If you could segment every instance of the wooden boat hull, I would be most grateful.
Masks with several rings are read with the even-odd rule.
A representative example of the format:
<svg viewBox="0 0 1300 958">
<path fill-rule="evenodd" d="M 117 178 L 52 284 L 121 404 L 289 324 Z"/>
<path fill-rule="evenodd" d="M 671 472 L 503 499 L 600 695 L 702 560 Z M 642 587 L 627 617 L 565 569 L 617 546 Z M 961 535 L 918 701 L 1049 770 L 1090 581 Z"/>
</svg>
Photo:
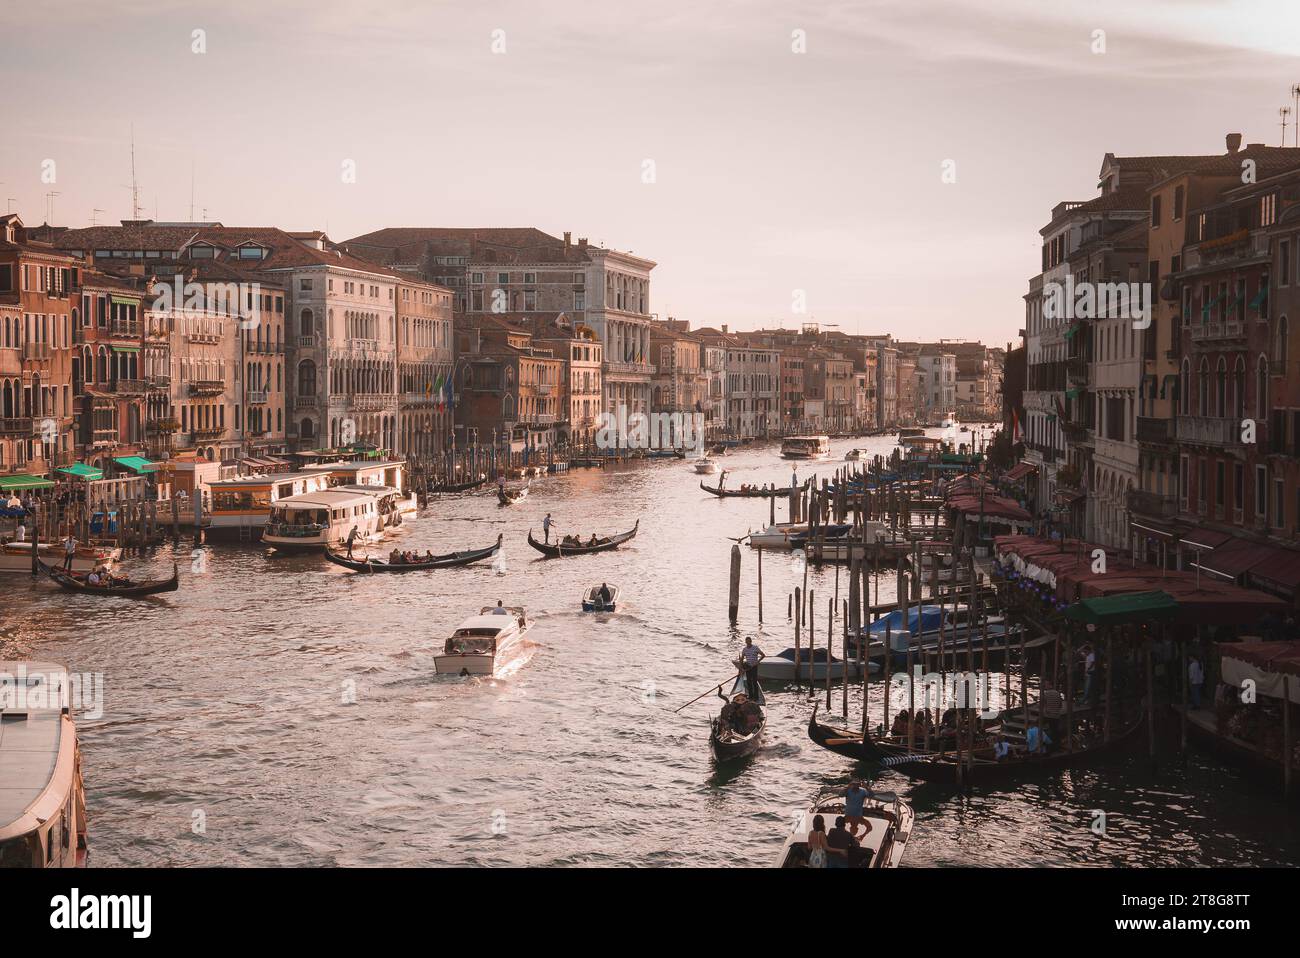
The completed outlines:
<svg viewBox="0 0 1300 958">
<path fill-rule="evenodd" d="M 467 675 L 475 676 L 484 675 L 493 675 L 495 667 L 495 656 L 484 654 L 440 654 L 435 657 L 435 667 L 437 674 L 458 676 Z"/>
<path fill-rule="evenodd" d="M 759 748 L 766 721 L 765 716 L 758 728 L 747 736 L 727 738 L 720 737 L 719 723 L 716 718 L 712 720 L 710 736 L 710 747 L 713 758 L 718 762 L 726 762 L 738 760 L 754 754 Z"/>
<path fill-rule="evenodd" d="M 532 547 L 549 558 L 562 558 L 595 553 L 615 549 L 634 538 L 639 528 L 639 519 L 631 531 L 618 534 L 594 546 L 563 546 L 557 543 L 546 543 L 537 541 L 529 530 L 527 541 Z"/>
<path fill-rule="evenodd" d="M 702 490 L 714 496 L 721 498 L 761 498 L 786 497 L 792 492 L 789 487 L 743 490 L 728 490 L 716 487 L 707 486 L 702 480 L 699 485 Z M 807 482 L 805 482 L 799 489 L 807 488 Z"/>
<path fill-rule="evenodd" d="M 529 489 L 525 488 L 513 494 L 505 492 L 499 489 L 497 493 L 500 506 L 508 506 L 518 502 L 527 497 Z"/>
<path fill-rule="evenodd" d="M 92 586 L 80 581 L 58 569 L 41 562 L 41 568 L 56 584 L 68 591 L 100 597 L 129 598 L 138 598 L 156 594 L 178 591 L 178 567 L 174 564 L 172 577 L 167 580 L 141 583 L 136 585 L 111 587 Z"/>
<path fill-rule="evenodd" d="M 451 494 L 469 491 L 482 487 L 487 481 L 486 475 L 476 480 L 455 484 L 449 484 L 436 486 L 432 486 L 427 490 L 431 494 Z"/>
<path fill-rule="evenodd" d="M 466 566 L 475 562 L 494 557 L 500 551 L 503 536 L 499 534 L 497 542 L 493 546 L 482 549 L 445 554 L 425 562 L 393 565 L 382 561 L 368 561 L 364 559 L 349 559 L 344 555 L 336 553 L 332 550 L 326 550 L 325 555 L 330 562 L 356 572 L 371 573 L 399 573 Z"/>
</svg>

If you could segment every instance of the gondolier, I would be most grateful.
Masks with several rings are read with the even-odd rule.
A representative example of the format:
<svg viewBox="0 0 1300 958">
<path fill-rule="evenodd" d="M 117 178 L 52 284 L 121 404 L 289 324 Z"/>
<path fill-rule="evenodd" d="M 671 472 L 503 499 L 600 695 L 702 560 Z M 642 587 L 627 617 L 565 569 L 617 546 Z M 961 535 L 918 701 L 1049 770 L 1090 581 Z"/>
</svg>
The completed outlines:
<svg viewBox="0 0 1300 958">
<path fill-rule="evenodd" d="M 77 539 L 70 533 L 64 541 L 64 550 L 65 554 L 63 568 L 68 571 L 72 570 L 73 561 L 75 557 L 77 545 Z"/>
<path fill-rule="evenodd" d="M 544 542 L 549 543 L 549 536 L 553 522 L 551 514 L 548 511 L 542 523 L 544 534 Z"/>
<path fill-rule="evenodd" d="M 346 539 L 346 555 L 349 559 L 353 558 L 353 546 L 358 534 L 358 528 L 354 525 L 351 529 Z"/>
<path fill-rule="evenodd" d="M 753 644 L 752 637 L 746 636 L 745 645 L 741 652 L 741 658 L 744 668 L 746 685 L 752 696 L 758 687 L 758 665 L 761 660 L 766 657 L 764 652 Z"/>
</svg>

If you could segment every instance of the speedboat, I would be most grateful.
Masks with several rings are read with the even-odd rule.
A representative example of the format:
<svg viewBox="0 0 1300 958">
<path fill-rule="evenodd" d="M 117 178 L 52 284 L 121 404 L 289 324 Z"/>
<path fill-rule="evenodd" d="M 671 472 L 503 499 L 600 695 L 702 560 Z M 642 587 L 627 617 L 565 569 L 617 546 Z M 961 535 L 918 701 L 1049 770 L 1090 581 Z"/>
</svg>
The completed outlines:
<svg viewBox="0 0 1300 958">
<path fill-rule="evenodd" d="M 583 612 L 616 612 L 616 604 L 620 591 L 619 587 L 603 583 L 593 586 L 584 593 L 581 604 Z M 607 589 L 609 597 L 604 599 L 600 594 L 602 586 Z"/>
<path fill-rule="evenodd" d="M 716 463 L 706 455 L 694 461 L 694 471 L 699 474 L 712 474 L 716 473 L 718 468 Z"/>
<path fill-rule="evenodd" d="M 855 448 L 847 452 L 844 458 L 847 461 L 862 461 L 869 458 L 869 454 L 867 450 Z"/>
<path fill-rule="evenodd" d="M 900 865 L 914 822 L 914 813 L 911 807 L 899 799 L 896 794 L 883 792 L 871 793 L 868 789 L 863 818 L 871 829 L 858 836 L 860 844 L 856 854 L 852 853 L 848 867 L 873 868 L 891 868 Z M 842 790 L 823 790 L 814 800 L 812 806 L 801 815 L 792 832 L 787 838 L 775 863 L 776 867 L 791 868 L 808 867 L 810 853 L 807 842 L 815 818 L 820 815 L 828 833 L 833 826 L 835 819 L 846 814 L 846 802 Z"/>
<path fill-rule="evenodd" d="M 435 666 L 438 674 L 461 675 L 494 675 L 497 660 L 502 651 L 521 637 L 532 626 L 522 607 L 489 607 L 482 608 L 478 614 L 465 619 L 445 642 L 443 653 L 435 657 Z"/>
<path fill-rule="evenodd" d="M 795 682 L 796 678 L 796 660 L 799 664 L 799 678 L 823 682 L 827 676 L 827 650 L 823 648 L 813 650 L 803 647 L 798 650 L 797 657 L 795 648 L 790 647 L 777 654 L 764 657 L 757 666 L 759 679 L 783 683 Z M 830 677 L 834 680 L 843 679 L 847 665 L 849 677 L 861 677 L 862 673 L 859 660 L 851 658 L 846 662 L 830 654 Z M 869 662 L 868 672 L 878 672 L 882 666 L 876 662 Z"/>
</svg>

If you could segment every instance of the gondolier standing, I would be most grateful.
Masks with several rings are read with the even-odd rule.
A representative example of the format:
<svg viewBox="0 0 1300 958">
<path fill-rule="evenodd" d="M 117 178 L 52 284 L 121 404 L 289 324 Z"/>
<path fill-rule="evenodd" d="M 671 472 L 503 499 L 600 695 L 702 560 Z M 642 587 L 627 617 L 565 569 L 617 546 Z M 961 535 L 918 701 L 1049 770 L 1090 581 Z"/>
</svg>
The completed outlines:
<svg viewBox="0 0 1300 958">
<path fill-rule="evenodd" d="M 346 554 L 349 559 L 353 558 L 353 546 L 358 534 L 358 528 L 354 525 L 351 529 L 346 540 Z"/>
<path fill-rule="evenodd" d="M 746 636 L 745 645 L 741 652 L 741 660 L 744 666 L 746 686 L 751 698 L 756 697 L 758 690 L 758 665 L 761 660 L 766 657 L 764 652 L 753 644 L 752 637 Z"/>
<path fill-rule="evenodd" d="M 544 534 L 544 541 L 549 544 L 549 535 L 553 524 L 551 515 L 548 511 L 542 523 Z"/>
<path fill-rule="evenodd" d="M 70 572 L 72 568 L 77 546 L 77 539 L 70 533 L 64 541 L 64 546 L 65 556 L 63 566 L 65 570 Z"/>
</svg>

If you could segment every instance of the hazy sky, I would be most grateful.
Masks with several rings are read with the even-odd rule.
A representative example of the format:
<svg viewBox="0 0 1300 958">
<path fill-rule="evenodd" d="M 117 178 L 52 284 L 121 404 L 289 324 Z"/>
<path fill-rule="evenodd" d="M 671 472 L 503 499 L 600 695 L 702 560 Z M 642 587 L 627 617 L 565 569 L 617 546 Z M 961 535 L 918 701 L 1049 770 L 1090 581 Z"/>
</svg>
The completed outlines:
<svg viewBox="0 0 1300 958">
<path fill-rule="evenodd" d="M 111 223 L 131 215 L 129 141 L 134 123 L 141 215 L 188 220 L 193 169 L 195 219 L 327 231 L 336 241 L 386 226 L 537 226 L 653 258 L 651 309 L 702 325 L 792 325 L 809 318 L 853 332 L 890 332 L 905 338 L 967 337 L 1003 344 L 1020 328 L 1026 279 L 1038 269 L 1039 230 L 1057 200 L 1093 197 L 1103 153 L 1222 152 L 1225 132 L 1242 131 L 1246 142 L 1280 142 L 1279 110 L 1300 78 L 1300 3 L 1295 0 L 1009 0 L 750 2 L 584 0 L 434 3 L 411 0 L 272 0 L 194 4 L 139 1 L 5 3 L 0 200 L 31 224 L 45 221 L 51 190 L 56 224 Z M 794 290 L 806 291 L 807 314 L 792 311 Z M 941 182 L 943 161 L 955 161 L 956 183 Z M 55 184 L 41 182 L 44 160 L 54 160 Z M 1105 53 L 1092 53 L 1094 30 L 1105 30 Z M 795 30 L 805 31 L 806 53 L 792 52 Z M 356 183 L 342 182 L 345 160 L 355 161 Z M 194 30 L 205 30 L 206 53 L 194 53 Z M 645 160 L 653 160 L 655 183 L 643 183 Z M 496 30 L 503 31 L 505 53 L 492 52 Z"/>
</svg>

